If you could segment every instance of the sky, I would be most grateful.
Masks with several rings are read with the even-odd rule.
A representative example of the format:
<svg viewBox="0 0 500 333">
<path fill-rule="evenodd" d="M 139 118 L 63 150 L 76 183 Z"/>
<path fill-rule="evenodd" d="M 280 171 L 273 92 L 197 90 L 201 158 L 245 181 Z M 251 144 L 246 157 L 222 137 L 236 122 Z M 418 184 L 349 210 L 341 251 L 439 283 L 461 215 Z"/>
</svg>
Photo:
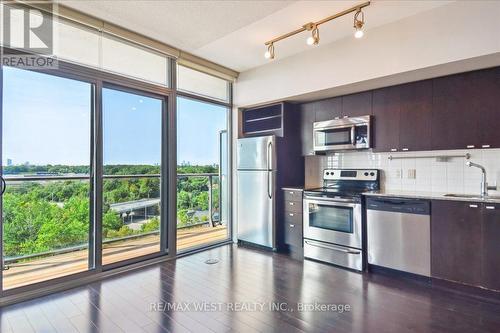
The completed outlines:
<svg viewBox="0 0 500 333">
<path fill-rule="evenodd" d="M 75 165 L 88 165 L 90 160 L 91 84 L 12 68 L 4 67 L 3 96 L 3 114 L 2 161 L 5 166 L 9 158 L 14 165 L 28 163 L 34 165 L 56 164 Z M 149 97 L 103 88 L 103 152 L 104 164 L 159 164 L 161 144 L 161 100 Z M 226 129 L 226 108 L 185 98 L 178 98 L 177 112 L 178 120 L 177 129 L 178 163 L 186 162 L 195 165 L 218 164 L 218 131 Z"/>
</svg>

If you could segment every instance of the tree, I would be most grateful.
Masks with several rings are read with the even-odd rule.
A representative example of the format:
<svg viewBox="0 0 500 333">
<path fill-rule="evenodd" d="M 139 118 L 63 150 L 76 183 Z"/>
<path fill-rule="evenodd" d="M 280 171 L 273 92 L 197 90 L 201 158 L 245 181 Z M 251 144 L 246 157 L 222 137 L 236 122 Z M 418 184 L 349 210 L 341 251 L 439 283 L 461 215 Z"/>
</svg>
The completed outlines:
<svg viewBox="0 0 500 333">
<path fill-rule="evenodd" d="M 141 233 L 153 232 L 154 231 L 159 231 L 160 220 L 159 219 L 155 217 L 146 223 L 142 224 L 141 229 Z"/>
</svg>

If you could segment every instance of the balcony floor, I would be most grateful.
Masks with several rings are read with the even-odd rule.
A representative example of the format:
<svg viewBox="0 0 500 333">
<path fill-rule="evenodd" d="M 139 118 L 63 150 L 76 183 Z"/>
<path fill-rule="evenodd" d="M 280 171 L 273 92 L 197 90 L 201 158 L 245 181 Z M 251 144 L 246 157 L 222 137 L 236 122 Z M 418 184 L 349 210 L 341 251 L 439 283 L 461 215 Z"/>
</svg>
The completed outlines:
<svg viewBox="0 0 500 333">
<path fill-rule="evenodd" d="M 9 289 L 68 275 L 84 271 L 88 268 L 88 250 L 81 250 L 73 252 L 36 259 L 30 261 L 17 263 L 8 265 L 10 268 L 4 272 L 3 278 L 4 288 Z M 157 252 L 159 251 L 159 235 L 150 235 L 144 237 L 113 243 L 106 244 L 103 250 L 103 264 L 108 264 Z M 189 248 L 221 241 L 227 238 L 227 226 L 217 226 L 215 227 L 196 227 L 177 230 L 177 250 L 181 251 Z"/>
</svg>

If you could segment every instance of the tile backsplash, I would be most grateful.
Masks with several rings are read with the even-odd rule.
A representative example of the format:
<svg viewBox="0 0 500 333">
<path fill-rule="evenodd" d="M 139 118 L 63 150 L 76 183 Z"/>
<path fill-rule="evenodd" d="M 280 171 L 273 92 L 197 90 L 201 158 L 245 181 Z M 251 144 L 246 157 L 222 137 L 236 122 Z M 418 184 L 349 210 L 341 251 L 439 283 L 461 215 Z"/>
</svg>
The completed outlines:
<svg viewBox="0 0 500 333">
<path fill-rule="evenodd" d="M 381 177 L 381 184 L 382 190 L 391 191 L 420 191 L 440 193 L 469 193 L 476 194 L 480 193 L 481 171 L 476 168 L 467 167 L 465 157 L 455 157 L 440 161 L 436 156 L 464 155 L 468 152 L 471 156 L 470 160 L 486 167 L 488 184 L 494 187 L 500 179 L 500 149 L 481 149 L 477 150 L 462 150 L 390 153 L 376 153 L 369 151 L 342 152 L 324 156 L 306 156 L 306 169 L 311 174 L 317 172 L 321 174 L 324 168 L 372 168 L 382 170 Z M 389 160 L 389 156 L 400 157 L 406 158 Z M 312 182 L 306 178 L 306 186 Z"/>
</svg>

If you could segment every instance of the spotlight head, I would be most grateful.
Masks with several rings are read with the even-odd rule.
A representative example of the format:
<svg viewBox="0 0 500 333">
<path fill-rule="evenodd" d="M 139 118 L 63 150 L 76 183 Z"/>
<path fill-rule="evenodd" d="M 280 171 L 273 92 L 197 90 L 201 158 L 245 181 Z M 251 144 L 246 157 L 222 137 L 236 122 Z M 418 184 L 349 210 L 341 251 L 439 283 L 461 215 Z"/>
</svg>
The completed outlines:
<svg viewBox="0 0 500 333">
<path fill-rule="evenodd" d="M 311 34 L 311 36 L 306 39 L 307 46 L 308 45 L 318 45 L 319 43 L 320 38 L 319 35 L 319 30 L 317 26 L 311 23 L 308 24 L 304 26 L 308 31 L 312 31 Z"/>
<path fill-rule="evenodd" d="M 360 7 L 355 14 L 354 17 L 354 22 L 353 26 L 355 29 L 355 35 L 354 33 L 355 38 L 362 38 L 364 34 L 363 29 L 362 31 L 365 22 L 364 21 L 364 14 L 361 9 Z"/>
<path fill-rule="evenodd" d="M 264 56 L 265 58 L 270 60 L 274 59 L 275 54 L 274 53 L 274 44 L 272 43 L 270 43 L 267 48 L 267 50 L 264 54 Z"/>
</svg>

